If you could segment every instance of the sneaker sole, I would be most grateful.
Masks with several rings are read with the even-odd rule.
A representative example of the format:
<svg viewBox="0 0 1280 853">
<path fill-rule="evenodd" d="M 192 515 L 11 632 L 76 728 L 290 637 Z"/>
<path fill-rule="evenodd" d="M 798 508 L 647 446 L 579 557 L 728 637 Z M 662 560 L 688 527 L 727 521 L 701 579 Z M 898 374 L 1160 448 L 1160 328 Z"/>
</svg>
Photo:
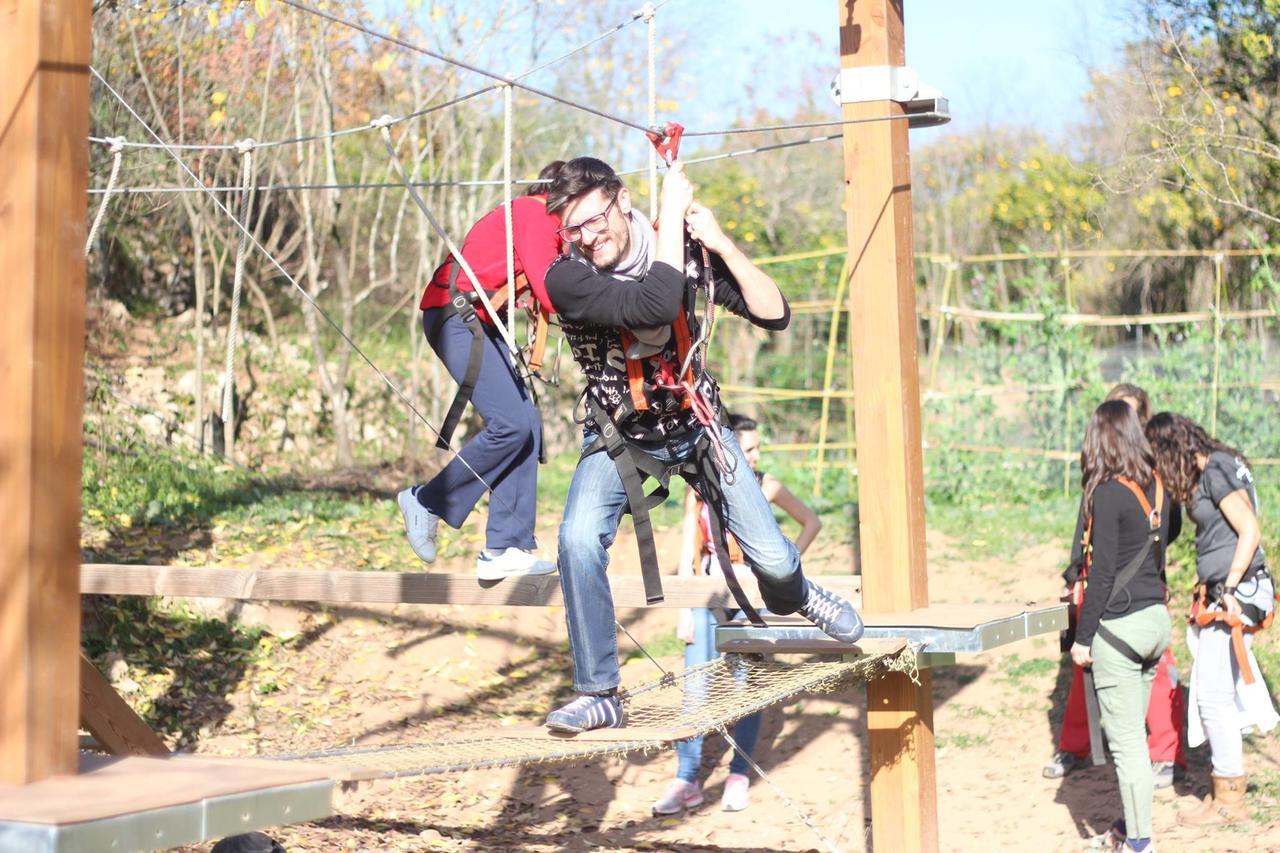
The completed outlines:
<svg viewBox="0 0 1280 853">
<path fill-rule="evenodd" d="M 549 570 L 543 571 L 519 571 L 517 572 L 487 569 L 481 567 L 477 567 L 477 579 L 486 581 L 497 580 L 501 580 L 513 577 L 536 577 L 554 574 L 557 568 L 553 565 Z"/>
</svg>

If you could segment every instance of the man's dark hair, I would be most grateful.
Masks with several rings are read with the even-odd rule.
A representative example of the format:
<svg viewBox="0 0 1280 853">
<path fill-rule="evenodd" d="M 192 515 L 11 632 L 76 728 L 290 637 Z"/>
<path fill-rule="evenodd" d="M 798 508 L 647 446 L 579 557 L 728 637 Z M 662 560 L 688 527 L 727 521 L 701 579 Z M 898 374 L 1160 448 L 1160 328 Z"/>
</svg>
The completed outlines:
<svg viewBox="0 0 1280 853">
<path fill-rule="evenodd" d="M 540 170 L 536 182 L 528 186 L 523 194 L 527 196 L 547 193 L 566 162 L 562 160 L 556 160 L 547 164 Z"/>
<path fill-rule="evenodd" d="M 597 158 L 589 157 L 577 157 L 563 164 L 548 189 L 547 209 L 551 214 L 562 208 L 572 200 L 597 189 L 603 189 L 607 195 L 615 195 L 623 188 L 623 183 L 612 167 Z"/>
<path fill-rule="evenodd" d="M 729 418 L 729 425 L 734 434 L 744 432 L 758 430 L 758 422 L 752 418 L 746 415 L 730 413 Z"/>
</svg>

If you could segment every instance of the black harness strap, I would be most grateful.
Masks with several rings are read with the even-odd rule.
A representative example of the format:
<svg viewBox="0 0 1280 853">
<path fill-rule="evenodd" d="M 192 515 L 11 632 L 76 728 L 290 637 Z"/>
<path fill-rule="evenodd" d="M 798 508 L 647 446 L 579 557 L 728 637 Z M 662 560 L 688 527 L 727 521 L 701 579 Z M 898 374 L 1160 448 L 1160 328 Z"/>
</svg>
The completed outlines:
<svg viewBox="0 0 1280 853">
<path fill-rule="evenodd" d="M 736 576 L 729 555 L 725 533 L 726 523 L 723 511 L 726 505 L 719 477 L 719 472 L 709 448 L 710 439 L 704 435 L 699 441 L 693 458 L 691 471 L 682 472 L 699 493 L 708 510 L 713 543 L 721 572 L 738 607 L 752 624 L 759 627 L 765 627 L 766 623 L 751 603 Z M 744 559 L 751 561 L 744 553 Z"/>
<path fill-rule="evenodd" d="M 473 394 L 478 380 L 483 360 L 485 333 L 470 297 L 456 286 L 461 264 L 454 262 L 449 279 L 450 307 L 460 318 L 472 337 L 466 371 L 441 426 L 437 437 L 436 446 L 440 449 L 448 450 L 454 433 Z"/>
<path fill-rule="evenodd" d="M 599 439 L 583 451 L 584 457 L 600 450 L 605 450 L 617 468 L 627 499 L 627 510 L 632 516 L 640 555 L 642 576 L 647 604 L 655 604 L 664 600 L 659 563 L 650 514 L 650 509 L 664 502 L 669 493 L 668 485 L 669 475 L 667 467 L 644 452 L 633 452 L 615 422 L 592 400 L 589 390 L 584 397 L 588 421 L 597 428 Z M 644 492 L 644 480 L 652 478 L 660 484 L 649 495 Z"/>
<path fill-rule="evenodd" d="M 472 337 L 466 370 L 439 430 L 436 442 L 437 449 L 448 450 L 466 407 L 472 399 L 482 366 L 486 331 L 475 310 L 476 296 L 472 293 L 462 291 L 456 286 L 461 267 L 455 262 L 450 275 L 449 284 L 450 300 L 440 318 L 441 323 L 454 313 L 458 315 Z M 531 381 L 524 381 L 537 417 L 539 456 L 539 462 L 545 464 L 547 459 L 543 422 L 535 388 Z"/>
<path fill-rule="evenodd" d="M 1113 606 L 1122 593 L 1127 594 L 1127 587 L 1136 576 L 1151 550 L 1155 547 L 1157 566 L 1163 563 L 1162 543 L 1160 534 L 1162 505 L 1162 490 L 1158 493 L 1157 504 L 1149 517 L 1150 531 L 1141 550 L 1121 571 L 1116 577 L 1110 594 L 1103 610 L 1104 614 Z M 1096 633 L 1126 658 L 1142 667 L 1144 672 L 1155 666 L 1159 660 L 1159 656 L 1147 658 L 1140 654 L 1108 628 L 1100 620 Z"/>
</svg>

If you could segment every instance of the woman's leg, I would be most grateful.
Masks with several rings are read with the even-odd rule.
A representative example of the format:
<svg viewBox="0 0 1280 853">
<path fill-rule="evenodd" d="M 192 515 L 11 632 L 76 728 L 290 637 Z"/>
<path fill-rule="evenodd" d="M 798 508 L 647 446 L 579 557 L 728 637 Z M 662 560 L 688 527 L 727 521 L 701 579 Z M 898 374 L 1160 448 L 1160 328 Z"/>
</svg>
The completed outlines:
<svg viewBox="0 0 1280 853">
<path fill-rule="evenodd" d="M 1198 708 L 1210 746 L 1213 774 L 1222 777 L 1235 777 L 1244 775 L 1241 729 L 1237 714 L 1235 685 L 1238 667 L 1231 649 L 1231 635 L 1227 628 L 1214 624 L 1200 630 L 1196 667 L 1194 671 Z"/>
<path fill-rule="evenodd" d="M 1130 660 L 1100 636 L 1092 643 L 1093 669 L 1102 720 L 1113 755 L 1124 812 L 1127 836 L 1134 838 L 1151 838 L 1151 806 L 1153 787 L 1151 765 L 1147 748 L 1145 718 L 1154 671 Z M 1163 606 L 1158 605 L 1106 622 L 1106 627 L 1138 653 L 1147 658 L 1158 658 L 1168 645 L 1170 633 L 1168 616 Z"/>
<path fill-rule="evenodd" d="M 701 608 L 693 610 L 694 641 L 685 645 L 684 661 L 686 669 L 705 663 L 717 657 L 713 644 L 714 615 L 710 609 Z M 677 742 L 676 748 L 678 759 L 677 778 L 692 783 L 697 781 L 700 768 L 702 755 L 703 737 L 699 736 L 686 741 Z"/>
</svg>

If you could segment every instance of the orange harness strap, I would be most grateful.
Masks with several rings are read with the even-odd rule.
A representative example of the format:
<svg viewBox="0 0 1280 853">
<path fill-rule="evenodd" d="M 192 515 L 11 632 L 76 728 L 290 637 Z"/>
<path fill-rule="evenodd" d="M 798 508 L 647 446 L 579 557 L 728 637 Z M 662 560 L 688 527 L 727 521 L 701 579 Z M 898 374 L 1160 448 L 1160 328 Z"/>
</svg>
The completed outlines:
<svg viewBox="0 0 1280 853">
<path fill-rule="evenodd" d="M 1231 643 L 1234 655 L 1241 672 L 1245 684 L 1253 684 L 1256 679 L 1248 660 L 1247 650 L 1244 641 L 1244 634 L 1254 634 L 1271 626 L 1275 616 L 1275 608 L 1268 612 L 1261 622 L 1255 625 L 1246 624 L 1240 619 L 1222 610 L 1208 610 L 1208 599 L 1207 585 L 1201 584 L 1197 589 L 1191 608 L 1191 621 L 1203 628 L 1217 622 L 1224 623 L 1230 630 L 1232 636 Z"/>
<path fill-rule="evenodd" d="M 626 359 L 628 382 L 633 408 L 638 412 L 649 410 L 649 403 L 645 386 L 644 366 L 646 359 Z M 677 346 L 677 358 L 682 365 L 685 361 L 692 345 L 692 338 L 686 314 L 682 311 L 672 324 Z M 619 329 L 624 350 L 629 350 L 636 340 L 633 334 L 627 329 Z M 681 378 L 692 386 L 693 376 L 692 363 Z M 681 407 L 686 410 L 692 406 L 692 401 L 685 394 Z"/>
<path fill-rule="evenodd" d="M 1163 483 L 1158 473 L 1154 473 L 1156 489 L 1156 500 L 1154 508 L 1148 500 L 1142 488 L 1132 479 L 1120 476 L 1113 479 L 1127 487 L 1137 499 L 1147 519 L 1151 530 L 1158 530 L 1162 521 L 1160 516 L 1164 503 Z M 1072 601 L 1078 608 L 1083 606 L 1085 584 L 1092 561 L 1092 544 L 1091 539 L 1093 518 L 1091 514 L 1086 522 L 1082 540 L 1083 563 L 1081 573 L 1072 590 Z"/>
</svg>

